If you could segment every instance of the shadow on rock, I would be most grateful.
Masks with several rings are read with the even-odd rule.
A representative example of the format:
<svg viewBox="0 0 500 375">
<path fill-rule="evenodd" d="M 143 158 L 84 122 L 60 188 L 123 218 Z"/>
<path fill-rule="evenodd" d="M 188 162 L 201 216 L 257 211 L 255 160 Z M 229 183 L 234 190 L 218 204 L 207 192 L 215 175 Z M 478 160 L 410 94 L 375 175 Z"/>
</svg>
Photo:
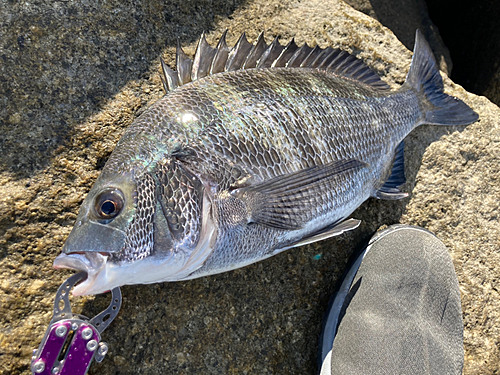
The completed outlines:
<svg viewBox="0 0 500 375">
<path fill-rule="evenodd" d="M 441 37 L 439 31 L 430 18 L 427 9 L 425 2 L 414 0 L 402 0 L 398 1 L 390 0 L 346 0 L 344 1 L 357 10 L 377 20 L 385 26 L 392 30 L 397 37 L 409 50 L 413 50 L 416 29 L 420 29 L 429 43 L 435 55 L 441 70 L 450 74 L 452 70 L 452 62 L 450 54 Z"/>
<path fill-rule="evenodd" d="M 105 101 L 113 97 L 128 81 L 149 77 L 152 63 L 166 46 L 174 46 L 178 36 L 183 44 L 196 40 L 200 33 L 211 29 L 217 16 L 229 16 L 244 0 L 226 1 L 188 1 L 158 2 L 143 1 L 130 3 L 114 2 L 45 2 L 27 3 L 9 2 L 0 11 L 2 37 L 0 48 L 0 142 L 2 153 L 0 168 L 25 177 L 46 166 L 55 150 L 66 147 L 75 126 L 101 110 Z"/>
</svg>

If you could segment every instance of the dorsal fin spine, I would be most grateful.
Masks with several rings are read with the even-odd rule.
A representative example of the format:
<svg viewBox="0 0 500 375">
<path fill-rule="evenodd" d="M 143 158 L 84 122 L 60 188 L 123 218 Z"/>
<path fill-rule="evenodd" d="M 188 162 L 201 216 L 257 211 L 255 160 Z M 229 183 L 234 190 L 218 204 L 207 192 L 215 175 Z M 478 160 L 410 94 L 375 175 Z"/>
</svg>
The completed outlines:
<svg viewBox="0 0 500 375">
<path fill-rule="evenodd" d="M 272 43 L 268 46 L 267 47 L 263 52 L 257 63 L 256 67 L 259 68 L 263 68 L 265 63 L 273 48 L 275 47 L 276 43 L 278 43 L 277 38 L 275 38 Z"/>
<path fill-rule="evenodd" d="M 293 37 L 291 40 L 283 50 L 276 60 L 275 60 L 271 66 L 272 68 L 277 67 L 285 67 L 287 62 L 288 62 L 297 50 L 299 47 L 295 44 L 294 39 Z"/>
<path fill-rule="evenodd" d="M 214 74 L 219 73 L 224 71 L 224 68 L 227 61 L 230 50 L 227 45 L 226 40 L 227 28 L 223 33 L 216 47 L 216 52 L 211 64 L 210 70 L 210 74 Z"/>
<path fill-rule="evenodd" d="M 166 92 L 176 89 L 178 85 L 178 78 L 176 72 L 169 68 L 166 64 L 162 58 L 160 58 L 161 65 L 163 73 L 162 80 Z"/>
<path fill-rule="evenodd" d="M 314 60 L 316 55 L 320 49 L 321 48 L 317 45 L 316 45 L 305 58 L 300 65 L 300 67 L 305 67 L 310 65 Z"/>
<path fill-rule="evenodd" d="M 226 63 L 225 71 L 230 71 L 239 70 L 243 64 L 247 56 L 253 45 L 249 43 L 244 32 L 240 37 L 235 46 L 230 50 L 227 62 Z"/>
<path fill-rule="evenodd" d="M 290 61 L 284 66 L 289 67 L 299 67 L 305 57 L 307 57 L 312 49 L 312 48 L 307 45 L 307 43 L 304 44 L 304 45 L 300 47 L 290 59 Z"/>
<path fill-rule="evenodd" d="M 333 48 L 329 47 L 327 47 L 320 53 L 318 55 L 311 64 L 312 67 L 319 67 L 324 60 L 326 60 L 333 51 Z"/>
<path fill-rule="evenodd" d="M 378 90 L 386 90 L 390 87 L 383 81 L 360 60 L 345 51 L 329 47 L 322 49 L 317 45 L 313 48 L 309 47 L 306 43 L 300 47 L 296 45 L 293 38 L 286 46 L 280 44 L 277 36 L 270 45 L 266 44 L 263 33 L 260 34 L 255 45 L 248 42 L 245 32 L 242 34 L 233 48 L 228 47 L 226 41 L 227 30 L 225 30 L 215 48 L 211 47 L 206 40 L 205 34 L 201 34 L 193 61 L 183 51 L 178 38 L 177 44 L 176 59 L 177 71 L 172 70 L 161 60 L 162 74 L 162 80 L 164 87 L 167 92 L 185 84 L 202 78 L 209 75 L 242 69 L 256 68 L 260 69 L 285 67 L 290 68 L 313 68 L 324 70 L 356 80 Z"/>
<path fill-rule="evenodd" d="M 180 44 L 180 39 L 177 40 L 176 61 L 177 68 L 179 87 L 191 81 L 191 71 L 192 61 L 185 53 L 182 48 Z"/>
<path fill-rule="evenodd" d="M 269 51 L 266 56 L 265 60 L 259 63 L 260 67 L 263 68 L 270 68 L 275 60 L 280 56 L 285 47 L 280 44 L 277 36 L 273 41 L 269 47 Z"/>
<path fill-rule="evenodd" d="M 210 46 L 206 40 L 204 32 L 199 40 L 192 66 L 191 77 L 192 81 L 202 78 L 209 74 L 211 65 L 216 52 L 216 50 Z"/>
<path fill-rule="evenodd" d="M 242 67 L 242 69 L 251 68 L 253 68 L 257 66 L 258 60 L 262 54 L 267 48 L 268 46 L 265 41 L 263 32 L 262 31 L 255 44 L 252 48 L 249 54 Z"/>
</svg>

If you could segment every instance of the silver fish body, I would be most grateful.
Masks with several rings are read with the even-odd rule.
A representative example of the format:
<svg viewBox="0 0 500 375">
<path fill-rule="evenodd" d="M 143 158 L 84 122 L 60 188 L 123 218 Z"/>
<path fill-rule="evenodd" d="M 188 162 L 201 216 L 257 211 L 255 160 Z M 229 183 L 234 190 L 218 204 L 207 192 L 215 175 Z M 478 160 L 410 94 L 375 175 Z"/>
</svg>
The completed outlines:
<svg viewBox="0 0 500 375">
<path fill-rule="evenodd" d="M 477 120 L 477 115 L 461 101 L 444 94 L 442 81 L 429 48 L 418 32 L 415 53 L 406 83 L 394 92 L 358 60 L 338 50 L 298 47 L 291 43 L 284 47 L 275 42 L 267 47 L 261 37 L 253 47 L 243 36 L 233 50 L 229 50 L 222 39 L 217 48 L 207 47 L 203 37 L 193 62 L 178 52 L 178 75 L 164 66 L 165 87 L 171 91 L 139 117 L 125 132 L 82 206 L 76 224 L 54 266 L 86 270 L 89 278 L 74 289 L 74 294 L 96 294 L 120 285 L 182 280 L 231 270 L 266 258 L 286 249 L 337 235 L 357 227 L 359 221 L 346 218 L 370 196 L 397 200 L 405 196 L 397 187 L 404 182 L 402 141 L 411 130 L 422 123 L 442 125 L 467 124 Z"/>
</svg>

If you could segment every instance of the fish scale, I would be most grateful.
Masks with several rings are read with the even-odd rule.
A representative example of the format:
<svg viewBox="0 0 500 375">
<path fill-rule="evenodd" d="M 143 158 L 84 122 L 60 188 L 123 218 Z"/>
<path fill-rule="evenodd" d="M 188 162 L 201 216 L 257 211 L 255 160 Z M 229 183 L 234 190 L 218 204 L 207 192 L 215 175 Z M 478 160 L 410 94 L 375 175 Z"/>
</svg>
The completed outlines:
<svg viewBox="0 0 500 375">
<path fill-rule="evenodd" d="M 294 139 L 297 133 L 301 139 L 295 139 L 294 144 L 277 144 L 273 149 L 280 154 L 278 164 L 285 163 L 290 165 L 283 173 L 289 172 L 323 161 L 331 161 L 330 155 L 348 156 L 342 150 L 349 147 L 350 140 L 345 138 L 356 137 L 356 132 L 365 130 L 358 129 L 351 133 L 348 123 L 353 116 L 362 121 L 369 127 L 375 119 L 388 125 L 371 138 L 374 142 L 381 142 L 376 137 L 384 138 L 386 134 L 394 132 L 386 118 L 379 116 L 380 112 L 371 104 L 371 117 L 362 112 L 358 116 L 350 110 L 349 104 L 335 103 L 331 100 L 322 102 L 313 98 L 310 92 L 303 97 L 286 97 L 278 98 L 273 95 L 272 100 L 275 106 L 281 106 L 282 110 L 261 107 L 256 116 L 256 111 L 252 107 L 244 110 L 238 107 L 240 119 L 234 122 L 234 113 L 221 113 L 217 119 L 213 120 L 215 126 L 208 127 L 206 131 L 200 130 L 201 126 L 194 128 L 200 132 L 193 132 L 185 141 L 185 147 L 189 147 L 189 138 L 201 137 L 207 140 L 207 152 L 217 152 L 221 151 L 235 163 L 246 165 L 251 168 L 264 168 L 271 171 L 273 166 L 260 163 L 255 159 L 250 163 L 248 157 L 258 154 L 257 146 L 261 150 L 267 149 L 254 136 L 253 128 L 259 126 L 259 134 L 267 139 L 275 139 L 281 135 L 288 139 Z M 200 118 L 210 118 L 206 114 L 175 98 L 163 105 L 179 108 L 179 113 L 191 111 Z M 205 87 L 196 89 L 204 91 L 203 95 L 212 99 L 206 107 L 212 107 L 219 97 L 224 95 L 226 101 L 228 93 L 212 93 L 205 82 Z M 293 162 L 301 159 L 300 155 L 292 154 L 291 147 L 300 147 L 305 158 L 299 167 L 293 168 Z M 317 111 L 318 101 L 324 107 L 330 108 L 330 113 L 335 116 L 333 120 Z M 337 147 L 329 141 L 327 149 L 321 147 L 324 140 L 332 139 L 340 136 L 342 147 Z M 292 127 L 286 109 L 301 108 L 300 113 L 293 116 Z M 339 131 L 332 137 L 327 134 L 331 129 L 327 128 L 332 124 L 336 124 Z M 254 147 L 249 152 L 246 146 L 244 150 L 237 145 L 249 143 Z M 256 104 L 264 102 L 270 98 L 258 96 L 255 100 Z M 191 96 L 192 88 L 190 92 L 184 95 L 182 91 L 178 92 L 178 97 Z M 158 130 L 154 127 L 150 129 L 151 134 L 158 134 Z M 408 115 L 407 124 L 411 126 L 412 118 Z M 315 140 L 310 137 L 315 132 L 319 133 Z M 270 171 L 268 177 L 278 175 Z M 367 145 L 360 145 L 359 149 L 363 150 Z M 227 74 L 238 75 L 238 71 Z M 268 113 L 272 114 L 275 118 L 265 115 Z M 260 122 L 256 124 L 257 119 L 265 119 Z M 341 82 L 332 81 L 338 86 Z M 290 74 L 285 70 L 282 75 Z M 330 91 L 336 91 L 334 85 Z M 247 91 L 251 91 L 254 87 L 249 87 Z M 415 105 L 415 114 L 419 106 Z M 308 72 L 301 72 L 303 76 Z M 417 105 L 417 98 L 413 101 Z M 394 134 L 400 138 L 401 134 Z"/>
<path fill-rule="evenodd" d="M 284 47 L 276 39 L 268 46 L 261 35 L 255 45 L 250 44 L 243 33 L 233 49 L 227 47 L 224 34 L 216 47 L 212 49 L 202 35 L 193 61 L 178 47 L 176 73 L 162 61 L 163 81 L 167 94 L 136 119 L 123 135 L 83 204 L 74 227 L 54 265 L 87 271 L 88 278 L 74 289 L 73 294 L 94 294 L 122 285 L 184 280 L 239 268 L 291 248 L 333 237 L 356 228 L 361 221 L 349 217 L 367 198 L 400 199 L 408 196 L 398 188 L 405 182 L 403 140 L 412 129 L 424 123 L 439 125 L 469 124 L 477 119 L 477 114 L 461 101 L 445 94 L 441 77 L 431 51 L 421 34 L 417 32 L 415 52 L 405 85 L 394 91 L 358 59 L 339 49 L 303 46 L 299 47 L 292 41 Z"/>
</svg>

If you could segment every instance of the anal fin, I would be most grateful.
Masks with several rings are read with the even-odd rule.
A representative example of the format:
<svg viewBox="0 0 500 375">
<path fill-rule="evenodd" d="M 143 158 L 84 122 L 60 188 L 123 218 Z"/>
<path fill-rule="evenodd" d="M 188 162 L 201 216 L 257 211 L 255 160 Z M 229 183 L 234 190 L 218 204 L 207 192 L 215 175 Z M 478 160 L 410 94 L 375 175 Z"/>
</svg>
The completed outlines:
<svg viewBox="0 0 500 375">
<path fill-rule="evenodd" d="M 399 188 L 399 186 L 403 185 L 406 181 L 404 170 L 404 141 L 402 141 L 396 149 L 393 165 L 392 169 L 391 174 L 384 184 L 380 189 L 375 192 L 375 197 L 379 199 L 396 200 L 404 198 L 408 196 L 408 193 L 402 192 Z"/>
</svg>

